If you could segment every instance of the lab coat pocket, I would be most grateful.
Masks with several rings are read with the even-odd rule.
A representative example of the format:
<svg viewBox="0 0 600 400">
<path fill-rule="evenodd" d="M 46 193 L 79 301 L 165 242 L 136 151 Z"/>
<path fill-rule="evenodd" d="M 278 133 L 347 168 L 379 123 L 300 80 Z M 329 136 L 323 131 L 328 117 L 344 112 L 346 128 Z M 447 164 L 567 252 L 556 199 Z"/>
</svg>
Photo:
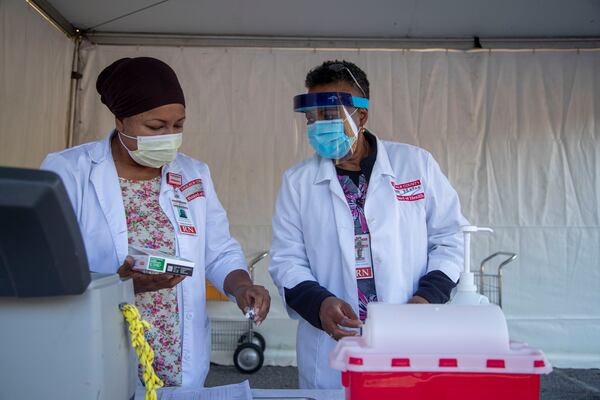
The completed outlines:
<svg viewBox="0 0 600 400">
<path fill-rule="evenodd" d="M 422 250 L 426 252 L 427 234 L 426 212 L 423 200 L 412 202 L 399 202 L 397 206 L 398 212 L 398 225 L 400 234 L 399 238 L 404 245 L 404 256 L 410 255 L 411 258 Z"/>
<path fill-rule="evenodd" d="M 410 197 L 410 199 L 405 198 L 399 199 L 397 195 L 396 203 L 401 215 L 401 217 L 405 224 L 413 225 L 419 221 L 424 221 L 425 217 L 425 202 L 424 193 L 419 193 L 419 194 Z"/>
</svg>

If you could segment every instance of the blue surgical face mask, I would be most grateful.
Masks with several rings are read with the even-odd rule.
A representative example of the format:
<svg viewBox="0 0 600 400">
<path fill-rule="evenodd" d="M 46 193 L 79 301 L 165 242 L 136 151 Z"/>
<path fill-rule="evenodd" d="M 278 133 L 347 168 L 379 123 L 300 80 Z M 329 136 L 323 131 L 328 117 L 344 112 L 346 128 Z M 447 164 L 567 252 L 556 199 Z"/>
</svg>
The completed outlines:
<svg viewBox="0 0 600 400">
<path fill-rule="evenodd" d="M 307 126 L 307 131 L 309 142 L 313 148 L 321 157 L 336 160 L 341 159 L 347 155 L 356 141 L 358 136 L 357 134 L 358 130 L 351 117 L 353 113 L 349 115 L 345 109 L 346 119 L 350 124 L 354 134 L 350 138 L 344 131 L 344 119 L 322 120 L 318 120 Z"/>
<path fill-rule="evenodd" d="M 342 119 L 329 120 L 317 121 L 307 126 L 307 130 L 309 142 L 315 151 L 322 157 L 335 160 L 340 159 L 347 155 L 355 141 L 357 136 L 351 138 L 346 135 L 344 129 L 344 123 Z"/>
</svg>

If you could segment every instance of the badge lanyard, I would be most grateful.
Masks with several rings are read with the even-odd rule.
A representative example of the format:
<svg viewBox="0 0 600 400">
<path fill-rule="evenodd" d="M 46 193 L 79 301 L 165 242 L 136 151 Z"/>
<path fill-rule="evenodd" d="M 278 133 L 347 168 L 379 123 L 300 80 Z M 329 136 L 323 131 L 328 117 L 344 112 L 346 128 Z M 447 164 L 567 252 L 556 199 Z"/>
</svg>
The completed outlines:
<svg viewBox="0 0 600 400">
<path fill-rule="evenodd" d="M 373 279 L 373 265 L 371 251 L 370 234 L 366 233 L 367 234 L 359 234 L 355 235 L 355 261 L 356 279 L 362 280 L 363 279 Z"/>
<path fill-rule="evenodd" d="M 196 237 L 197 231 L 192 218 L 190 209 L 186 198 L 179 195 L 179 188 L 182 184 L 182 175 L 169 172 L 167 175 L 167 184 L 173 186 L 175 194 L 174 198 L 170 199 L 174 215 L 176 219 L 179 233 L 194 236 Z"/>
</svg>

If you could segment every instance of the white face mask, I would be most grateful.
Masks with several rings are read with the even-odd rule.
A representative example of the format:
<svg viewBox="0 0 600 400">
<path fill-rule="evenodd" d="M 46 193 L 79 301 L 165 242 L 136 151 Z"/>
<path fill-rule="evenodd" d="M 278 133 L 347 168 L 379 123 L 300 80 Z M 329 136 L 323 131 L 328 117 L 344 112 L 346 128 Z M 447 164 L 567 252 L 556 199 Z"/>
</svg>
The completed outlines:
<svg viewBox="0 0 600 400">
<path fill-rule="evenodd" d="M 133 137 L 117 131 L 121 143 L 135 162 L 143 166 L 154 168 L 159 168 L 173 161 L 177 154 L 178 150 L 182 143 L 182 133 L 147 136 L 141 136 Z M 121 135 L 127 138 L 137 140 L 137 150 L 129 150 L 120 137 Z"/>
</svg>

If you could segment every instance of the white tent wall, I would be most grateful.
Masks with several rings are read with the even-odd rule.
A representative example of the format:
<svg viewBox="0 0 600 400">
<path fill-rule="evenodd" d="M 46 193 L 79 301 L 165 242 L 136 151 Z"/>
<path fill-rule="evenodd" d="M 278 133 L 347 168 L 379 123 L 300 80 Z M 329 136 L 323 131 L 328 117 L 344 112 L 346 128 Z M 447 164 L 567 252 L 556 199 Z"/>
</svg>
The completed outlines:
<svg viewBox="0 0 600 400">
<path fill-rule="evenodd" d="M 60 150 L 67 146 L 68 111 L 70 90 L 70 76 L 74 45 L 63 33 L 54 28 L 22 0 L 0 0 L 0 119 L 3 131 L 0 135 L 0 165 L 37 168 L 48 152 Z"/>
<path fill-rule="evenodd" d="M 100 102 L 95 89 L 95 79 L 103 67 L 123 56 L 154 56 L 167 62 L 176 70 L 186 93 L 187 109 L 183 152 L 209 163 L 221 202 L 228 211 L 232 231 L 247 252 L 270 248 L 271 217 L 282 171 L 311 154 L 304 132 L 293 131 L 292 96 L 303 91 L 303 81 L 307 70 L 327 59 L 348 59 L 365 69 L 370 79 L 372 99 L 368 127 L 382 138 L 419 145 L 432 152 L 459 193 L 465 214 L 472 223 L 495 228 L 495 234 L 474 237 L 473 263 L 477 264 L 487 255 L 499 249 L 519 253 L 519 259 L 505 269 L 504 307 L 513 340 L 525 341 L 546 351 L 555 365 L 566 367 L 600 367 L 600 358 L 600 202 L 600 51 L 393 51 L 170 47 L 87 45 L 81 52 L 84 66 L 75 143 L 82 143 L 105 136 L 114 125 L 114 118 Z M 289 321 L 263 263 L 258 264 L 257 281 L 270 289 L 274 299 L 270 317 L 259 330 L 267 338 L 267 364 L 287 365 L 294 362 L 295 322 Z M 210 312 L 239 318 L 234 305 L 212 304 Z M 401 227 L 409 236 L 411 227 Z"/>
</svg>

